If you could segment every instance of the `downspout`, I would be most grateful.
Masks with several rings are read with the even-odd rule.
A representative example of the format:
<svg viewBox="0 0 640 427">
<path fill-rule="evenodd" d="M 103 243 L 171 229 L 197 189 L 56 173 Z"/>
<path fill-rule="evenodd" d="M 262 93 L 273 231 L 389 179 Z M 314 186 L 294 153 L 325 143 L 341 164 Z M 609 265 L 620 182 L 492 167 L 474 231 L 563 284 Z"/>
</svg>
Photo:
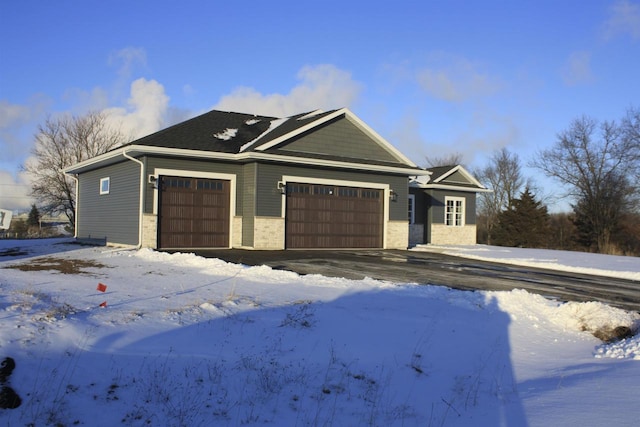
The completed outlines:
<svg viewBox="0 0 640 427">
<path fill-rule="evenodd" d="M 136 245 L 136 249 L 140 249 L 142 247 L 143 229 L 143 222 L 144 204 L 143 206 L 144 196 L 145 183 L 144 176 L 144 163 L 141 161 L 132 157 L 127 154 L 126 149 L 123 149 L 122 153 L 124 157 L 137 163 L 140 165 L 140 182 L 139 213 L 139 223 L 138 244 Z"/>
<path fill-rule="evenodd" d="M 74 216 L 74 239 L 77 239 L 78 231 L 78 215 L 79 193 L 79 180 L 77 176 L 78 175 L 75 175 L 69 174 L 63 171 L 62 171 L 64 175 L 71 177 L 75 182 L 75 193 L 76 197 L 74 211 L 75 209 Z"/>
</svg>

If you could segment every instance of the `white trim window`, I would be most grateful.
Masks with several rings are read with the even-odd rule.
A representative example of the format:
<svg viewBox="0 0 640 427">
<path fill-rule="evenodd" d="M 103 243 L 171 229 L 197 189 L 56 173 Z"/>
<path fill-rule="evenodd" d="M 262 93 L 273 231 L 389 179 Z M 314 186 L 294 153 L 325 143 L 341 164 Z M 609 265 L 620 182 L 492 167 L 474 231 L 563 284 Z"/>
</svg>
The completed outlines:
<svg viewBox="0 0 640 427">
<path fill-rule="evenodd" d="M 465 202 L 465 198 L 461 197 L 445 197 L 445 226 L 455 226 L 459 227 L 464 226 L 464 218 Z"/>
<path fill-rule="evenodd" d="M 408 197 L 408 218 L 409 224 L 414 224 L 415 222 L 415 195 L 413 194 L 409 194 Z"/>
<path fill-rule="evenodd" d="M 104 195 L 109 194 L 110 190 L 110 177 L 100 178 L 100 190 L 99 195 Z"/>
</svg>

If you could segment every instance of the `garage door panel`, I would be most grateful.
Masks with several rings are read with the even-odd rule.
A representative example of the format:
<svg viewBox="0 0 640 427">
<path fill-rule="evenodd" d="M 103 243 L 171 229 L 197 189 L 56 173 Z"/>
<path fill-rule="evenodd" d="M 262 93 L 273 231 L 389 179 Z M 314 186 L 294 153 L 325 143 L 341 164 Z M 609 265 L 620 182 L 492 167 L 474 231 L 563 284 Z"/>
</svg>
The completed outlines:
<svg viewBox="0 0 640 427">
<path fill-rule="evenodd" d="M 230 189 L 229 181 L 194 178 L 162 176 L 161 181 L 159 207 L 159 248 L 166 248 L 229 247 Z"/>
<path fill-rule="evenodd" d="M 382 248 L 383 218 L 382 190 L 297 183 L 287 184 L 286 227 L 286 248 Z"/>
</svg>

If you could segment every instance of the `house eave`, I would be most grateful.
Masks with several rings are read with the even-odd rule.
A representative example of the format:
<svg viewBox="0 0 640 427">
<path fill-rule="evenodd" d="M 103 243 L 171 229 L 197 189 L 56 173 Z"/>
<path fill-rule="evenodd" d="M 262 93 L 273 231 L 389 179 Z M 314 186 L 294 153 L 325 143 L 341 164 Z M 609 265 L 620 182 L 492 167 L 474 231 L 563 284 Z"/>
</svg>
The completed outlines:
<svg viewBox="0 0 640 427">
<path fill-rule="evenodd" d="M 430 189 L 439 189 L 453 191 L 458 191 L 480 193 L 486 193 L 494 191 L 483 187 L 472 187 L 460 186 L 444 184 L 432 184 L 434 183 L 418 185 L 412 183 L 412 187 L 416 188 L 425 189 L 425 190 Z"/>
<path fill-rule="evenodd" d="M 131 145 L 124 148 L 115 150 L 76 164 L 63 170 L 68 174 L 77 174 L 125 160 L 125 153 L 129 156 L 153 155 L 238 162 L 261 161 L 342 169 L 359 170 L 406 175 L 408 176 L 429 175 L 429 171 L 414 167 L 393 166 L 369 164 L 330 160 L 256 152 L 227 153 L 181 149 L 150 146 Z"/>
</svg>

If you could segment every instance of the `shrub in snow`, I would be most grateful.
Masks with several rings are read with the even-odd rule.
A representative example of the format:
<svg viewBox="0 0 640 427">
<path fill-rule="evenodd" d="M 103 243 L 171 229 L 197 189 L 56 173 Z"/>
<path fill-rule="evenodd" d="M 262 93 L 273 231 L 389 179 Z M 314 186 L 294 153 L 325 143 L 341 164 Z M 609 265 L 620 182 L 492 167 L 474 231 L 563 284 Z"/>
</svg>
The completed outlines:
<svg viewBox="0 0 640 427">
<path fill-rule="evenodd" d="M 631 337 L 634 335 L 631 328 L 627 326 L 618 326 L 616 327 L 603 327 L 594 331 L 593 330 L 593 335 L 597 338 L 601 340 L 606 343 L 610 343 L 618 341 L 627 338 Z"/>
</svg>

